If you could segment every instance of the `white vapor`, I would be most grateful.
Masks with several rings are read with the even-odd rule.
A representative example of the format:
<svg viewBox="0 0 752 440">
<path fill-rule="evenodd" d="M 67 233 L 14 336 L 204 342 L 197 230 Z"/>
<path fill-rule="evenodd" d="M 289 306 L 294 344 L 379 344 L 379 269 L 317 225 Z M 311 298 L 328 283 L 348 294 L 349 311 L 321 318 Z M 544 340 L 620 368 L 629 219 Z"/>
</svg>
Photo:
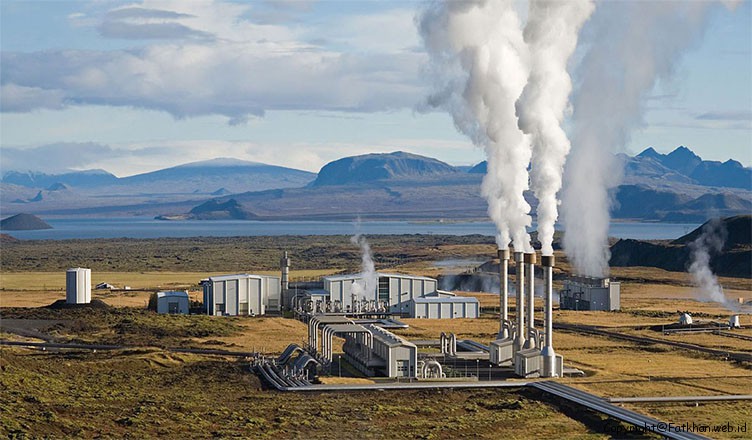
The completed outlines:
<svg viewBox="0 0 752 440">
<path fill-rule="evenodd" d="M 497 241 L 500 248 L 507 248 L 511 241 L 516 250 L 532 251 L 526 227 L 531 224 L 530 207 L 524 197 L 524 191 L 528 189 L 527 166 L 530 162 L 531 150 L 528 137 L 518 129 L 514 106 L 525 85 L 529 73 L 527 48 L 523 39 L 521 24 L 513 0 L 489 1 L 471 1 L 431 3 L 420 15 L 418 25 L 430 61 L 427 74 L 435 81 L 434 92 L 427 101 L 427 107 L 444 109 L 452 115 L 456 128 L 485 150 L 488 168 L 480 190 L 488 202 L 488 212 L 498 229 Z"/>
<path fill-rule="evenodd" d="M 577 71 L 578 84 L 573 95 L 573 117 L 572 150 L 566 162 L 561 214 L 565 229 L 564 245 L 567 255 L 579 274 L 599 277 L 607 275 L 609 254 L 608 243 L 609 211 L 611 203 L 610 191 L 617 186 L 621 178 L 621 173 L 614 159 L 613 151 L 622 151 L 628 141 L 631 130 L 640 125 L 646 95 L 652 90 L 658 80 L 670 78 L 674 66 L 683 53 L 698 41 L 714 3 L 705 1 L 618 1 L 614 2 L 601 2 L 591 21 L 592 29 L 583 30 L 582 40 L 590 45 Z"/>
<path fill-rule="evenodd" d="M 365 237 L 359 233 L 353 235 L 350 240 L 353 244 L 358 245 L 361 251 L 361 279 L 354 282 L 352 286 L 352 294 L 356 296 L 359 300 L 372 299 L 377 287 L 378 278 L 375 267 L 370 246 Z"/>
<path fill-rule="evenodd" d="M 720 252 L 723 248 L 727 233 L 721 219 L 715 218 L 708 222 L 703 226 L 702 231 L 698 238 L 689 245 L 690 253 L 690 265 L 688 269 L 695 285 L 699 288 L 698 299 L 705 301 L 711 301 L 719 303 L 730 309 L 731 304 L 726 298 L 716 276 L 714 275 L 710 266 L 711 255 Z"/>
<path fill-rule="evenodd" d="M 557 194 L 561 188 L 563 167 L 571 145 L 561 125 L 564 119 L 572 84 L 567 69 L 567 63 L 577 45 L 579 31 L 595 8 L 592 0 L 557 1 L 543 0 L 531 0 L 528 19 L 524 32 L 525 42 L 529 45 L 531 68 L 527 84 L 516 105 L 520 128 L 531 137 L 533 151 L 531 173 L 531 184 L 538 201 L 537 214 L 538 237 L 543 255 L 553 255 L 554 226 L 558 216 L 558 205 Z"/>
</svg>

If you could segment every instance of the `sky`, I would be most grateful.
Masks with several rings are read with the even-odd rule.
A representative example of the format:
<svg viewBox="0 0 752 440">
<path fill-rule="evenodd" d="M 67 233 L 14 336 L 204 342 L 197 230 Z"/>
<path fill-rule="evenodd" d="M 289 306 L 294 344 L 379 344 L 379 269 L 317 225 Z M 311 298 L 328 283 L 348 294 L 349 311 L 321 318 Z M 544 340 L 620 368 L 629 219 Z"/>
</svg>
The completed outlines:
<svg viewBox="0 0 752 440">
<path fill-rule="evenodd" d="M 483 152 L 456 131 L 448 114 L 426 110 L 425 101 L 431 90 L 425 71 L 427 59 L 414 22 L 424 3 L 404 1 L 162 1 L 26 1 L 0 0 L 0 171 L 29 170 L 49 172 L 101 168 L 122 177 L 205 159 L 228 157 L 314 171 L 333 159 L 372 152 L 406 151 L 433 157 L 455 165 L 472 165 L 483 160 Z M 736 160 L 752 166 L 752 5 L 745 0 L 733 8 L 713 7 L 704 32 L 675 67 L 671 78 L 657 84 L 645 100 L 641 126 L 634 130 L 623 150 L 634 155 L 650 145 L 664 154 L 683 144 L 707 160 Z M 579 53 L 587 49 L 589 23 L 585 23 Z M 569 68 L 576 83 L 577 51 Z M 525 1 L 517 2 L 524 17 Z"/>
</svg>

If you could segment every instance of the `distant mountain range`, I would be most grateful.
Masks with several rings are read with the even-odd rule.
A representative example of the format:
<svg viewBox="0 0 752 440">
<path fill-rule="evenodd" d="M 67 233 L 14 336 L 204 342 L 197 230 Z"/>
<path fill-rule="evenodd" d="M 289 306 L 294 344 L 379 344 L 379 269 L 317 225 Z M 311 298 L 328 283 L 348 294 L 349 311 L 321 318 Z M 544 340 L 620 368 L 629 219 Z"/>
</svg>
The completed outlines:
<svg viewBox="0 0 752 440">
<path fill-rule="evenodd" d="M 347 157 L 328 163 L 316 174 L 298 170 L 230 159 L 220 159 L 183 165 L 140 175 L 119 178 L 102 171 L 63 174 L 52 176 L 35 173 L 6 173 L 2 181 L 1 203 L 5 213 L 28 212 L 50 215 L 85 216 L 112 216 L 153 215 L 161 218 L 222 219 L 351 219 L 358 216 L 368 219 L 436 220 L 441 219 L 487 219 L 486 202 L 480 195 L 480 184 L 485 171 L 485 161 L 473 167 L 454 167 L 436 159 L 403 152 Z M 635 157 L 620 155 L 626 173 L 623 184 L 614 190 L 613 216 L 621 219 L 700 222 L 712 216 L 728 216 L 752 212 L 752 171 L 735 161 L 719 162 L 704 161 L 685 147 L 681 147 L 663 156 L 650 147 Z M 525 194 L 533 209 L 537 203 L 532 194 Z"/>
<path fill-rule="evenodd" d="M 185 164 L 152 172 L 119 178 L 103 170 L 91 170 L 52 175 L 42 173 L 10 171 L 2 176 L 3 183 L 32 188 L 95 190 L 99 192 L 116 192 L 122 194 L 155 193 L 179 193 L 210 194 L 222 190 L 228 193 L 248 191 L 261 191 L 267 189 L 304 186 L 316 178 L 316 174 L 300 170 L 228 158 L 220 158 L 210 160 Z"/>
</svg>

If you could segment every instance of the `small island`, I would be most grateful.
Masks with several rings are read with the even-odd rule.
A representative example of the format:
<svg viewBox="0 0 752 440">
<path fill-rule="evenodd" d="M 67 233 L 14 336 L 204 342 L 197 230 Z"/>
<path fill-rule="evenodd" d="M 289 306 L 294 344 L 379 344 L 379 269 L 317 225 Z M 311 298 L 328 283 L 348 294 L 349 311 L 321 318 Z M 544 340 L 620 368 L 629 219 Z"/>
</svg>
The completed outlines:
<svg viewBox="0 0 752 440">
<path fill-rule="evenodd" d="M 52 229 L 54 228 L 38 217 L 31 214 L 22 213 L 3 219 L 0 223 L 0 230 L 10 231 L 31 230 L 37 230 Z"/>
</svg>

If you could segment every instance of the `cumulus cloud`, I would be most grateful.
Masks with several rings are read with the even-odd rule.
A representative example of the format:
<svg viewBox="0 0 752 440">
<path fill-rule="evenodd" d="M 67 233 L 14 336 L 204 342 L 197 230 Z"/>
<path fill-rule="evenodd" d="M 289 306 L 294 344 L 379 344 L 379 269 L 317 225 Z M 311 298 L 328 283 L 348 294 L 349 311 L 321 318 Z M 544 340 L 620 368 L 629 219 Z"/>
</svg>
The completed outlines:
<svg viewBox="0 0 752 440">
<path fill-rule="evenodd" d="M 37 87 L 31 87 L 21 86 L 14 84 L 3 84 L 0 88 L 0 109 L 4 112 L 28 112 L 37 109 L 45 108 L 48 109 L 60 109 L 64 107 L 64 100 L 65 94 L 62 90 L 52 89 L 45 89 Z"/>
<path fill-rule="evenodd" d="M 310 43 L 312 31 L 289 24 L 260 24 L 252 21 L 258 5 L 194 1 L 159 3 L 159 7 L 149 7 L 148 3 L 112 10 L 104 14 L 97 30 L 105 37 L 152 40 L 150 44 L 130 50 L 51 50 L 27 53 L 2 52 L 3 112 L 28 111 L 38 108 L 61 108 L 70 104 L 123 106 L 162 110 L 180 118 L 212 114 L 225 115 L 231 124 L 244 123 L 249 117 L 262 116 L 266 110 L 329 110 L 365 112 L 410 108 L 423 93 L 417 70 L 424 55 L 399 47 L 397 40 L 388 38 L 379 43 L 377 32 L 370 32 L 372 44 L 359 40 L 360 51 L 333 45 L 323 46 Z M 384 17 L 351 17 L 351 21 L 373 30 L 382 28 Z M 394 12 L 400 35 L 406 35 L 412 24 L 412 15 Z M 340 42 L 347 39 L 341 30 L 334 34 Z M 5 87 L 10 91 L 6 104 Z"/>
</svg>

